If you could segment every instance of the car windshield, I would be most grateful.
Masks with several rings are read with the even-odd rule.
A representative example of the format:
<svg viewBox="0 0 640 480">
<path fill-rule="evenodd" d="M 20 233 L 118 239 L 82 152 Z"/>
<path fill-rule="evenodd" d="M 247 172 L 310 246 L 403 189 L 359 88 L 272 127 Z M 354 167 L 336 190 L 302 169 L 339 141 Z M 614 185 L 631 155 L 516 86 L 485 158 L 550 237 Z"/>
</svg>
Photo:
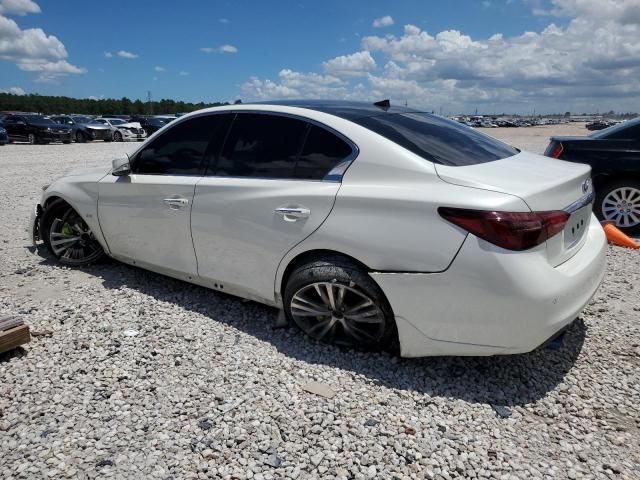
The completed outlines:
<svg viewBox="0 0 640 480">
<path fill-rule="evenodd" d="M 44 117 L 39 115 L 27 115 L 29 116 L 25 116 L 25 118 L 28 122 L 32 123 L 45 124 L 55 124 L 55 122 L 48 117 Z"/>
<path fill-rule="evenodd" d="M 595 132 L 589 135 L 589 137 L 594 138 L 601 138 L 605 139 L 612 135 L 614 136 L 618 133 L 632 126 L 640 124 L 640 117 L 617 124 L 601 130 Z"/>
<path fill-rule="evenodd" d="M 75 123 L 81 123 L 79 124 L 87 123 L 91 123 L 92 121 L 93 120 L 89 117 L 83 116 L 74 116 L 76 117 L 72 117 L 72 118 Z"/>
<path fill-rule="evenodd" d="M 419 112 L 389 114 L 391 113 L 357 118 L 351 120 L 381 135 L 422 157 L 435 163 L 452 166 L 463 166 L 489 162 L 516 155 L 519 150 L 473 129 L 450 120 L 433 115 Z"/>
</svg>

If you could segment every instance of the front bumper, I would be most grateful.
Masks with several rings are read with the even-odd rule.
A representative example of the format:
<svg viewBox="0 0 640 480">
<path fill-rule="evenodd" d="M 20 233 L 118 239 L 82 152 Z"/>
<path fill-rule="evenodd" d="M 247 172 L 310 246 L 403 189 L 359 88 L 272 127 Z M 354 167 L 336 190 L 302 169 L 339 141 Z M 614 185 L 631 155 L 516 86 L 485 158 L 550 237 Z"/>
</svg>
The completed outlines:
<svg viewBox="0 0 640 480">
<path fill-rule="evenodd" d="M 140 127 L 139 132 L 133 132 L 126 129 L 122 129 L 118 130 L 122 135 L 123 141 L 142 141 L 146 139 L 147 135 L 145 131 Z"/>
<path fill-rule="evenodd" d="M 84 133 L 88 134 L 90 140 L 111 140 L 112 136 L 112 133 L 110 129 L 92 129 L 90 128 Z"/>
<path fill-rule="evenodd" d="M 41 240 L 40 235 L 40 218 L 42 214 L 43 210 L 40 204 L 36 204 L 36 205 L 31 211 L 29 221 L 26 229 L 33 246 L 37 244 L 37 242 Z"/>
<path fill-rule="evenodd" d="M 42 141 L 53 142 L 59 141 L 60 142 L 71 142 L 72 138 L 71 132 L 66 133 L 50 132 L 44 132 L 37 134 L 38 139 Z"/>
<path fill-rule="evenodd" d="M 472 235 L 468 236 L 448 271 L 432 274 L 376 273 L 370 274 L 385 293 L 395 313 L 403 356 L 456 355 L 490 355 L 523 353 L 533 350 L 567 326 L 576 318 L 594 295 L 604 276 L 607 243 L 603 230 L 596 218 L 592 215 L 586 240 L 580 250 L 571 258 L 557 267 L 552 267 L 546 259 L 546 245 L 524 252 L 510 252 L 494 246 Z"/>
</svg>

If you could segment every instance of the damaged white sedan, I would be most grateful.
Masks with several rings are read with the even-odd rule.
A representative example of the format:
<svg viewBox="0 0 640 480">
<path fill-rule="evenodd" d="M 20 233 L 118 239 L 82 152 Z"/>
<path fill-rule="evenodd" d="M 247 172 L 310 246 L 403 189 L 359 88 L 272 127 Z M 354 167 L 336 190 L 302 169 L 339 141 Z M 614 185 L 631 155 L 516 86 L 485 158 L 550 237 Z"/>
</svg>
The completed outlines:
<svg viewBox="0 0 640 480">
<path fill-rule="evenodd" d="M 601 226 L 592 214 L 592 191 L 589 168 L 520 151 L 472 129 L 437 116 L 384 103 L 301 102 L 233 105 L 202 110 L 179 118 L 144 143 L 131 157 L 114 160 L 111 167 L 73 172 L 47 187 L 34 213 L 31 230 L 60 262 L 69 265 L 88 264 L 105 256 L 216 290 L 283 308 L 288 319 L 316 340 L 369 349 L 396 349 L 404 356 L 513 354 L 530 351 L 561 333 L 580 313 L 599 286 L 604 274 L 606 241 Z"/>
</svg>

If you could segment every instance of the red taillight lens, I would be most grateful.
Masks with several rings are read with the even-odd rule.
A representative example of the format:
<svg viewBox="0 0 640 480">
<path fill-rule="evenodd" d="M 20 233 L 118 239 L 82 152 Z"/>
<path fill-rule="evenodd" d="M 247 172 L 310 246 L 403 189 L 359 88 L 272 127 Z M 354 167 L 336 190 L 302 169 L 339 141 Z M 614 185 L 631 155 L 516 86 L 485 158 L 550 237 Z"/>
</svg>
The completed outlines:
<svg viewBox="0 0 640 480">
<path fill-rule="evenodd" d="M 437 210 L 443 218 L 477 236 L 493 244 L 506 249 L 520 251 L 535 247 L 563 230 L 570 216 L 567 212 L 561 211 L 527 212 L 506 212 L 463 209 L 447 207 L 441 207 Z"/>
<path fill-rule="evenodd" d="M 559 158 L 562 153 L 564 149 L 562 142 L 558 142 L 554 147 L 549 156 L 553 158 Z"/>
</svg>

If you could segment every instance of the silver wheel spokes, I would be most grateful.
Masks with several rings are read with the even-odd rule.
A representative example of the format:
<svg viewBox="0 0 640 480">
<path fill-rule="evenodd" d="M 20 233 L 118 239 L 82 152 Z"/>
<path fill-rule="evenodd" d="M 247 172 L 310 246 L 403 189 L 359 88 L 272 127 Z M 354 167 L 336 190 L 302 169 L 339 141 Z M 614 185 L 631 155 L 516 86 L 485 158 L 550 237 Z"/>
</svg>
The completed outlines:
<svg viewBox="0 0 640 480">
<path fill-rule="evenodd" d="M 633 187 L 623 187 L 611 191 L 604 199 L 602 205 L 602 211 L 604 218 L 615 222 L 617 227 L 633 227 L 640 224 L 640 190 Z"/>
<path fill-rule="evenodd" d="M 100 247 L 90 230 L 81 218 L 71 210 L 66 212 L 61 218 L 57 218 L 52 222 L 49 234 L 49 239 L 51 247 L 55 255 L 68 260 L 82 260 L 92 256 L 100 251 Z"/>
<path fill-rule="evenodd" d="M 348 286 L 336 283 L 318 282 L 301 288 L 293 297 L 290 306 L 291 314 L 306 333 L 316 339 L 346 345 L 367 345 L 379 341 L 384 333 L 385 325 L 384 316 L 378 306 L 363 293 Z"/>
</svg>

